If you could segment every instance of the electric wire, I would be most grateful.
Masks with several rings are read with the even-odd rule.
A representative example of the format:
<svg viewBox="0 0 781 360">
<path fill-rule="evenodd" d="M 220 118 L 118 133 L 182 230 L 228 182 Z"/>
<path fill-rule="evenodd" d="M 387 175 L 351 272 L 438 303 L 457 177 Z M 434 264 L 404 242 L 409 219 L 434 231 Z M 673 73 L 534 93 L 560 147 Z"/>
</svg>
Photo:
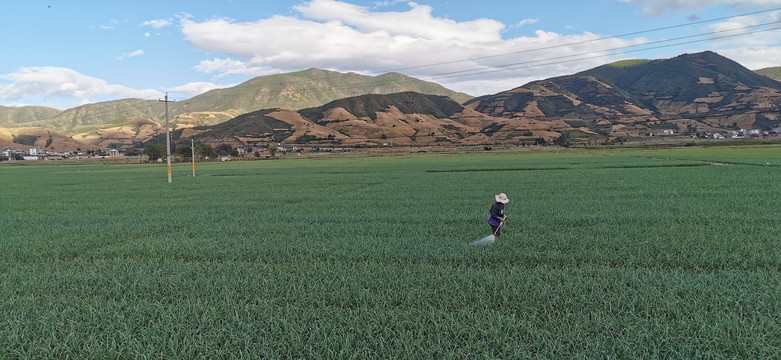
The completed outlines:
<svg viewBox="0 0 781 360">
<path fill-rule="evenodd" d="M 781 27 L 749 31 L 744 33 L 713 37 L 712 36 L 718 34 L 762 27 L 781 23 L 781 20 L 735 28 L 702 33 L 642 43 L 542 59 L 494 65 L 478 69 L 471 69 L 429 74 L 413 75 L 422 80 L 429 81 L 434 81 L 502 72 L 534 67 L 542 67 L 577 61 L 613 56 L 610 52 L 635 53 L 639 52 L 740 36 L 748 36 L 769 31 L 779 30 Z M 488 55 L 463 59 L 397 68 L 363 74 L 353 73 L 329 75 L 321 77 L 265 83 L 265 87 L 281 87 L 318 81 L 325 81 L 342 77 L 346 75 L 365 76 L 378 76 L 384 74 L 432 67 L 521 54 L 572 46 L 578 46 L 602 41 L 708 23 L 777 11 L 781 8 L 773 8 L 758 11 L 723 17 L 709 19 L 650 29 L 630 32 L 622 34 L 559 44 L 499 54 Z M 398 80 L 391 80 L 384 82 L 372 83 L 373 86 L 379 86 L 397 84 Z M 339 89 L 354 88 L 353 83 L 328 87 L 332 89 Z M 316 92 L 320 89 L 303 87 L 295 90 L 302 92 Z M 710 38 L 667 44 L 674 41 L 696 38 L 705 36 Z M 210 96 L 208 92 L 197 96 L 201 98 Z M 655 44 L 665 44 L 658 46 L 648 46 Z"/>
<path fill-rule="evenodd" d="M 750 33 L 744 33 L 712 37 L 705 39 L 695 40 L 682 42 L 660 46 L 647 46 L 649 45 L 665 43 L 681 40 L 730 32 L 765 26 L 775 24 L 781 24 L 781 20 L 772 22 L 731 29 L 722 30 L 655 41 L 644 43 L 611 48 L 592 51 L 587 53 L 575 54 L 536 60 L 527 61 L 516 63 L 492 66 L 493 69 L 485 72 L 480 69 L 463 70 L 429 75 L 425 77 L 438 79 L 455 77 L 447 75 L 459 74 L 463 74 L 458 76 L 470 76 L 493 72 L 506 71 L 532 67 L 552 65 L 574 61 L 602 57 L 614 55 L 610 53 L 604 53 L 639 47 L 643 48 L 623 52 L 626 53 L 644 51 L 708 41 L 718 40 L 732 37 L 750 35 L 763 32 L 777 30 L 781 29 L 781 27 L 757 30 Z M 565 58 L 576 58 L 572 60 L 562 61 L 557 61 Z M 521 65 L 533 64 L 534 63 L 543 63 L 526 66 L 516 66 Z M 592 54 L 602 54 L 598 56 L 586 56 Z M 497 68 L 507 68 L 505 69 L 495 69 Z"/>
<path fill-rule="evenodd" d="M 781 10 L 781 8 L 774 8 L 765 10 L 725 17 L 704 20 L 675 25 L 657 28 L 638 31 L 617 35 L 603 37 L 575 42 L 566 43 L 542 47 L 523 50 L 501 54 L 489 55 L 464 59 L 414 66 L 393 69 L 382 71 L 385 72 L 396 72 L 406 70 L 430 67 L 484 59 L 504 56 L 521 54 L 570 46 L 580 45 L 612 39 L 617 39 L 637 35 L 667 30 L 689 26 L 719 21 L 741 17 L 754 15 Z"/>
<path fill-rule="evenodd" d="M 489 68 L 464 70 L 419 76 L 421 80 L 431 81 L 489 74 L 536 67 L 542 67 L 578 61 L 613 56 L 614 54 L 605 52 L 624 50 L 623 53 L 633 53 L 703 42 L 741 36 L 746 36 L 764 32 L 780 30 L 781 27 L 776 27 L 751 31 L 751 32 L 718 36 L 701 39 L 679 42 L 671 44 L 665 44 L 670 42 L 742 30 L 776 24 L 780 24 L 781 20 L 772 22 L 738 28 L 723 30 L 643 43 L 562 56 L 493 66 Z M 334 75 L 317 79 L 311 79 L 296 81 L 291 81 L 268 84 L 267 86 L 282 86 L 313 81 L 333 79 Z M 344 89 L 356 87 L 352 84 L 330 86 L 331 89 Z M 372 86 L 391 85 L 399 82 L 393 80 L 384 82 L 372 83 Z M 321 90 L 314 88 L 301 88 L 296 90 L 302 92 L 315 92 Z M 656 46 L 647 46 L 654 44 L 664 44 Z M 358 74 L 353 74 L 357 76 L 367 76 Z M 639 47 L 639 49 L 625 50 Z"/>
</svg>

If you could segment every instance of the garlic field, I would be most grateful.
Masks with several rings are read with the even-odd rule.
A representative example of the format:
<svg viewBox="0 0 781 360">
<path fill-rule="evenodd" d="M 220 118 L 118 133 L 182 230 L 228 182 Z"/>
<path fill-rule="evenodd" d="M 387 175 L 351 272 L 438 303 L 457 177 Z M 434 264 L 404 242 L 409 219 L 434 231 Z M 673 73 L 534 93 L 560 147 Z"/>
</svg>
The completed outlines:
<svg viewBox="0 0 781 360">
<path fill-rule="evenodd" d="M 198 164 L 193 178 L 189 164 L 174 165 L 172 184 L 167 183 L 165 166 L 82 163 L 0 167 L 0 358 L 515 358 L 781 358 L 781 146 L 673 149 L 539 150 L 438 154 L 394 154 Z M 503 235 L 490 246 L 468 245 L 491 232 L 486 220 L 495 195 L 503 191 L 510 199 Z"/>
</svg>

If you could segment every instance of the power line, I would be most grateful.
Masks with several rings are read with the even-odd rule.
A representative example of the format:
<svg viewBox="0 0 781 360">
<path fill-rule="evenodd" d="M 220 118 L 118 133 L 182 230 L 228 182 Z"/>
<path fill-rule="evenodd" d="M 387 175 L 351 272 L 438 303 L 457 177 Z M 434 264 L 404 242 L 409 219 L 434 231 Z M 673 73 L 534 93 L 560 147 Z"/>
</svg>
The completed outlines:
<svg viewBox="0 0 781 360">
<path fill-rule="evenodd" d="M 781 29 L 781 27 L 752 31 L 748 33 L 744 33 L 727 35 L 660 46 L 646 47 L 649 45 L 665 43 L 681 40 L 749 29 L 775 24 L 780 24 L 781 20 L 772 22 L 736 28 L 697 34 L 639 44 L 630 45 L 593 51 L 586 53 L 566 55 L 562 56 L 516 63 L 492 66 L 493 70 L 481 69 L 463 70 L 430 75 L 426 77 L 441 78 L 447 78 L 477 75 L 485 73 L 514 70 L 525 68 L 558 64 L 571 61 L 589 59 L 597 57 L 611 56 L 603 53 L 639 47 L 644 47 L 644 48 L 628 51 L 625 53 L 650 50 L 707 41 L 717 40 L 731 37 L 751 35 L 762 32 Z M 516 65 L 534 64 L 532 63 L 542 63 L 528 66 L 517 67 Z M 591 54 L 602 54 L 594 57 L 582 57 Z M 576 58 L 568 61 L 555 61 L 561 59 Z M 495 68 L 507 68 L 501 70 Z"/>
<path fill-rule="evenodd" d="M 662 44 L 675 41 L 735 31 L 781 23 L 781 21 L 760 24 L 732 29 L 716 31 L 645 43 L 612 48 L 588 52 L 509 64 L 497 65 L 490 68 L 463 70 L 423 76 L 422 78 L 436 80 L 464 77 L 503 72 L 528 68 L 547 66 L 611 56 L 608 52 L 643 47 L 638 49 L 623 51 L 625 53 L 632 53 L 671 47 L 741 36 L 746 36 L 769 31 L 779 30 L 781 27 L 757 30 L 746 33 L 734 34 L 681 42 L 656 46 L 647 46 L 655 44 Z M 281 86 L 309 81 L 325 80 L 335 78 L 330 76 L 319 79 L 311 79 L 298 81 L 284 82 L 269 85 Z M 388 85 L 397 83 L 395 80 L 386 82 L 374 83 L 371 85 Z M 334 89 L 350 88 L 356 86 L 351 84 L 332 87 Z M 308 89 L 304 88 L 297 91 L 318 91 L 318 89 Z M 367 75 L 354 74 L 361 76 Z"/>
<path fill-rule="evenodd" d="M 630 53 L 657 49 L 739 36 L 746 36 L 768 31 L 779 30 L 781 27 L 759 30 L 743 33 L 650 47 L 647 45 L 660 44 L 681 40 L 766 26 L 781 23 L 781 21 L 774 21 L 765 23 L 737 28 L 710 32 L 619 47 L 543 59 L 497 65 L 488 68 L 463 70 L 420 76 L 424 79 L 445 79 L 479 75 L 535 67 L 547 66 L 582 60 L 611 56 L 608 52 L 643 47 L 639 49 L 624 51 L 624 53 Z M 553 45 L 507 53 L 488 55 L 457 60 L 391 69 L 381 72 L 375 72 L 372 74 L 379 74 L 431 67 L 471 61 L 515 55 L 571 46 L 575 46 L 613 39 L 707 23 L 777 11 L 781 10 L 781 8 L 774 8 L 731 16 L 709 19 L 675 25 L 644 30 L 586 40 Z M 340 74 L 334 76 L 294 81 L 285 81 L 277 83 L 270 83 L 265 86 L 281 86 L 312 81 L 319 81 L 332 79 L 350 74 Z M 348 84 L 341 86 L 335 86 L 336 89 L 353 87 L 356 85 Z M 389 85 L 397 82 L 388 81 L 384 83 L 376 83 L 372 85 Z M 298 91 L 317 91 L 317 89 L 298 89 Z M 354 74 L 360 76 L 372 76 L 370 75 Z"/>
<path fill-rule="evenodd" d="M 748 16 L 781 10 L 781 8 L 775 8 L 732 16 L 710 19 L 663 27 L 633 32 L 617 35 L 561 44 L 518 51 L 514 52 L 476 57 L 465 59 L 421 65 L 392 69 L 383 72 L 396 72 L 406 70 L 451 64 L 504 56 L 521 54 L 526 53 L 577 45 L 581 45 L 594 42 L 620 38 L 648 33 L 707 23 L 725 20 L 739 17 Z"/>
</svg>

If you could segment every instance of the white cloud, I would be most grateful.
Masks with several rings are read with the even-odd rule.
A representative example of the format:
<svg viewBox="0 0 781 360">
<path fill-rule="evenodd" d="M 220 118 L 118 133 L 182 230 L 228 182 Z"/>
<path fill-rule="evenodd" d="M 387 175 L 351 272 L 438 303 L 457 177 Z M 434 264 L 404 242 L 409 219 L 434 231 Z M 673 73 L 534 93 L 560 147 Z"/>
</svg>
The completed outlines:
<svg viewBox="0 0 781 360">
<path fill-rule="evenodd" d="M 522 27 L 528 25 L 534 24 L 538 22 L 539 20 L 539 18 L 527 18 L 529 19 L 524 19 L 517 23 L 513 25 L 510 26 L 512 27 Z"/>
<path fill-rule="evenodd" d="M 407 2 L 409 0 L 384 0 L 382 1 L 376 1 L 374 5 L 375 8 L 388 7 Z"/>
<path fill-rule="evenodd" d="M 203 60 L 195 68 L 198 72 L 209 74 L 214 73 L 218 73 L 217 77 L 224 77 L 232 75 L 240 75 L 242 74 L 256 76 L 267 75 L 276 73 L 279 71 L 269 70 L 260 65 L 254 65 L 250 62 L 244 62 L 228 58 L 226 59 Z"/>
<path fill-rule="evenodd" d="M 313 0 L 304 5 L 294 6 L 295 10 L 301 13 L 304 17 L 317 21 L 328 23 L 334 23 L 352 28 L 359 32 L 368 34 L 377 33 L 386 34 L 394 38 L 403 37 L 427 40 L 453 40 L 457 38 L 465 42 L 486 41 L 496 41 L 501 39 L 500 31 L 506 26 L 500 22 L 489 19 L 480 19 L 471 21 L 459 22 L 444 18 L 432 17 L 432 7 L 412 2 L 408 3 L 410 10 L 405 12 L 372 12 L 367 8 L 335 0 Z"/>
<path fill-rule="evenodd" d="M 88 76 L 71 69 L 58 67 L 27 67 L 10 74 L 0 76 L 0 79 L 10 83 L 0 86 L 0 100 L 7 101 L 19 100 L 34 97 L 43 97 L 53 99 L 87 99 L 102 96 L 113 96 L 119 98 L 125 98 L 129 97 L 146 99 L 160 97 L 162 93 L 152 89 L 138 90 L 119 85 L 112 85 L 103 80 Z"/>
<path fill-rule="evenodd" d="M 143 50 L 139 49 L 129 53 L 125 53 L 117 57 L 119 60 L 123 60 L 126 58 L 130 58 L 139 56 L 144 55 L 144 54 Z"/>
<path fill-rule="evenodd" d="M 781 47 L 763 46 L 748 46 L 725 49 L 714 50 L 721 55 L 729 58 L 752 70 L 755 70 L 768 67 L 774 67 L 781 66 Z"/>
<path fill-rule="evenodd" d="M 709 25 L 708 30 L 714 33 L 712 37 L 711 48 L 720 54 L 738 62 L 751 69 L 774 66 L 781 66 L 780 56 L 781 52 L 781 39 L 778 35 L 780 30 L 764 31 L 778 26 L 776 24 L 763 27 L 763 24 L 781 21 L 781 13 L 775 12 L 751 16 L 744 16 L 732 18 L 725 21 Z"/>
<path fill-rule="evenodd" d="M 235 84 L 229 85 L 219 85 L 209 82 L 192 82 L 179 86 L 168 88 L 163 89 L 171 92 L 176 92 L 184 94 L 190 96 L 194 96 L 199 95 L 206 92 L 214 89 L 225 88 L 235 86 Z"/>
<path fill-rule="evenodd" d="M 644 6 L 644 13 L 653 16 L 661 16 L 668 11 L 688 11 L 720 5 L 727 5 L 739 8 L 745 8 L 765 6 L 772 6 L 781 5 L 781 0 L 618 0 L 622 2 Z"/>
<path fill-rule="evenodd" d="M 537 23 L 539 20 L 539 18 L 535 18 L 533 19 L 524 19 L 517 24 L 515 25 L 518 26 L 523 26 Z"/>
<path fill-rule="evenodd" d="M 98 26 L 99 29 L 104 30 L 110 30 L 115 29 L 117 25 L 128 22 L 128 20 L 123 20 L 111 19 L 110 21 L 109 19 L 109 24 L 102 24 Z"/>
<path fill-rule="evenodd" d="M 195 69 L 200 72 L 220 76 L 236 74 L 256 75 L 298 70 L 311 67 L 367 73 L 380 73 L 390 71 L 402 71 L 408 75 L 436 80 L 446 86 L 458 87 L 479 77 L 453 76 L 434 76 L 449 72 L 478 69 L 486 71 L 497 70 L 496 66 L 549 59 L 576 54 L 594 53 L 601 48 L 612 48 L 624 46 L 633 42 L 619 39 L 607 39 L 598 43 L 578 44 L 580 42 L 600 38 L 594 34 L 564 35 L 540 31 L 531 36 L 503 39 L 502 35 L 508 26 L 491 18 L 460 22 L 432 15 L 432 7 L 408 2 L 409 10 L 400 12 L 382 12 L 336 0 L 314 0 L 292 7 L 300 16 L 276 16 L 251 22 L 238 22 L 228 19 L 214 19 L 197 23 L 190 17 L 179 18 L 185 38 L 196 47 L 205 51 L 223 53 L 228 57 L 202 61 Z M 481 80 L 500 80 L 515 83 L 513 87 L 522 85 L 530 78 L 536 79 L 580 71 L 615 59 L 608 56 L 604 58 L 582 60 L 557 66 L 520 66 L 514 71 L 490 72 L 480 75 Z M 507 90 L 506 85 L 498 83 L 492 91 Z M 516 25 L 534 23 L 535 19 L 528 19 Z M 486 57 L 495 54 L 511 54 L 506 56 Z M 542 47 L 549 48 L 544 51 L 531 51 Z M 453 60 L 474 59 L 467 61 Z"/>
<path fill-rule="evenodd" d="M 517 23 L 509 26 L 502 32 L 506 32 L 511 30 L 520 28 L 527 25 L 531 25 L 537 23 L 539 20 L 539 18 L 526 18 L 528 19 L 524 19 Z"/>
<path fill-rule="evenodd" d="M 173 24 L 170 20 L 160 19 L 154 19 L 156 20 L 151 20 L 142 22 L 139 26 L 149 26 L 155 29 L 159 29 Z"/>
</svg>

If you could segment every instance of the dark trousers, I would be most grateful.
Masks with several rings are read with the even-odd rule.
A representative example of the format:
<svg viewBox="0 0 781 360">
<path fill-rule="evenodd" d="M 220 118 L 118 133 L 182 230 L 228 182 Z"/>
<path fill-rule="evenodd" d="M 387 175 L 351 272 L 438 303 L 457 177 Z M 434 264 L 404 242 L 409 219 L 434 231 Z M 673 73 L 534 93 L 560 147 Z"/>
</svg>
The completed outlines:
<svg viewBox="0 0 781 360">
<path fill-rule="evenodd" d="M 493 235 L 494 235 L 498 237 L 501 235 L 501 227 L 488 224 L 491 226 L 491 227 Z"/>
</svg>

